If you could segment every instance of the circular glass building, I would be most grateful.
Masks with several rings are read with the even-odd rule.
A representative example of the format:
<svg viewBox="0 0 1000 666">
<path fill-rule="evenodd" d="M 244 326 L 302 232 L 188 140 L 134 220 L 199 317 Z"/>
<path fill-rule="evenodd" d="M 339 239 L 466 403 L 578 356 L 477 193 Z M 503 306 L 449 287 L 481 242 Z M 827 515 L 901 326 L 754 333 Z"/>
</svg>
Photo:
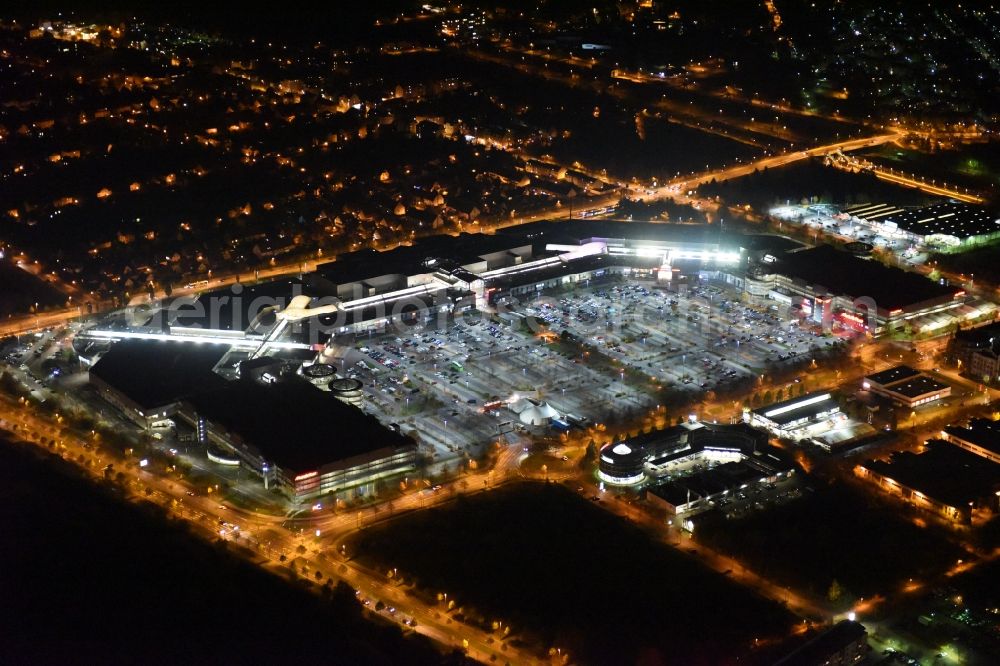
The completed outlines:
<svg viewBox="0 0 1000 666">
<path fill-rule="evenodd" d="M 605 445 L 600 452 L 598 470 L 598 477 L 604 482 L 615 485 L 633 485 L 641 482 L 645 479 L 643 469 L 647 454 L 644 447 L 621 442 Z"/>
</svg>

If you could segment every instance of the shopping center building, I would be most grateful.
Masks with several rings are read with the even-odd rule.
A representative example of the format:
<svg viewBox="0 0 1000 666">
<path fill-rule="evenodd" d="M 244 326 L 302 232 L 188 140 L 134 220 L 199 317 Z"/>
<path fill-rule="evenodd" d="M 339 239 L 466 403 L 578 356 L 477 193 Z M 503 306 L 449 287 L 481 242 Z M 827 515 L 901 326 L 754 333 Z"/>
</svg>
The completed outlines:
<svg viewBox="0 0 1000 666">
<path fill-rule="evenodd" d="M 293 375 L 269 383 L 248 379 L 240 379 L 213 390 L 196 393 L 185 400 L 178 414 L 196 430 L 199 443 L 218 448 L 239 460 L 241 466 L 262 479 L 266 487 L 274 487 L 295 501 L 302 502 L 329 495 L 341 498 L 361 497 L 373 494 L 392 480 L 413 472 L 418 462 L 417 444 L 410 438 L 382 425 L 376 418 L 337 398 L 333 393 L 320 390 L 304 379 Z"/>
</svg>

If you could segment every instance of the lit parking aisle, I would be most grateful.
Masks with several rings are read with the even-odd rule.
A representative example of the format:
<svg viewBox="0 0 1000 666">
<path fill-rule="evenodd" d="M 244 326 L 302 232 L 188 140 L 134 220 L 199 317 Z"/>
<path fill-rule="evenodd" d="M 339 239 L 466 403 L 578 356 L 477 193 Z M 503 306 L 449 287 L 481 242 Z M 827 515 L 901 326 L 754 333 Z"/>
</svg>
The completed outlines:
<svg viewBox="0 0 1000 666">
<path fill-rule="evenodd" d="M 681 293 L 667 291 L 650 284 L 604 284 L 554 296 L 542 296 L 519 305 L 514 310 L 525 317 L 499 321 L 495 314 L 461 318 L 438 326 L 367 336 L 352 345 L 362 360 L 349 370 L 364 382 L 369 410 L 388 423 L 417 434 L 438 465 L 464 459 L 505 432 L 521 427 L 518 417 L 506 405 L 522 397 L 545 401 L 561 414 L 573 414 L 600 422 L 614 411 L 648 409 L 661 401 L 660 389 L 687 390 L 693 397 L 704 390 L 719 390 L 761 376 L 764 368 L 811 353 L 818 341 L 813 331 L 800 329 L 798 319 L 745 305 L 734 290 L 724 285 L 702 285 Z"/>
</svg>

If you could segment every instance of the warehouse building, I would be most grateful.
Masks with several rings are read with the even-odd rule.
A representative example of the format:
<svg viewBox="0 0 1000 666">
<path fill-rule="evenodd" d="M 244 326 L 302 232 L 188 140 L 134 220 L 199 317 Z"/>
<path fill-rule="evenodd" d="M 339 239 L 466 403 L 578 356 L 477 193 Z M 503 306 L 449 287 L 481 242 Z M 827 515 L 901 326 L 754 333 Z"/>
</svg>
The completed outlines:
<svg viewBox="0 0 1000 666">
<path fill-rule="evenodd" d="M 968 315 L 960 310 L 967 300 L 964 290 L 941 285 L 922 276 L 847 253 L 828 245 L 783 254 L 755 276 L 757 292 L 761 290 L 761 284 L 769 286 L 768 297 L 773 299 L 783 296 L 789 304 L 797 304 L 805 318 L 826 325 L 837 323 L 847 328 L 877 336 L 909 328 L 913 332 L 919 332 L 922 326 L 934 324 L 942 314 L 952 316 L 955 322 Z"/>
<path fill-rule="evenodd" d="M 493 309 L 556 288 L 620 278 L 646 279 L 671 289 L 691 276 L 719 279 L 744 289 L 747 298 L 781 302 L 817 323 L 837 322 L 858 331 L 878 335 L 904 329 L 921 332 L 989 315 L 967 305 L 965 292 L 825 246 L 799 250 L 768 236 L 745 236 L 723 232 L 716 226 L 586 220 L 537 222 L 504 229 L 496 233 L 430 237 L 387 251 L 364 250 L 348 253 L 300 277 L 226 288 L 172 300 L 166 308 L 151 312 L 144 323 L 126 328 L 94 328 L 81 332 L 80 338 L 102 341 L 133 339 L 227 345 L 249 357 L 300 353 L 305 361 L 337 336 L 440 323 L 472 308 Z"/>
<path fill-rule="evenodd" d="M 948 426 L 942 431 L 941 439 L 992 462 L 1000 465 L 1000 422 L 981 418 L 971 419 L 968 427 L 954 426 Z"/>
<path fill-rule="evenodd" d="M 661 509 L 669 517 L 685 514 L 690 515 L 712 508 L 719 501 L 750 489 L 779 481 L 794 475 L 794 466 L 789 462 L 773 454 L 744 456 L 741 452 L 738 460 L 728 462 L 647 488 L 646 497 L 651 506 Z"/>
<path fill-rule="evenodd" d="M 910 245 L 927 245 L 942 250 L 960 251 L 1000 239 L 1000 215 L 986 208 L 955 201 L 947 201 L 923 207 L 906 209 L 888 204 L 863 204 L 846 208 L 844 213 L 886 239 L 897 240 Z"/>
<path fill-rule="evenodd" d="M 971 524 L 975 511 L 981 509 L 996 513 L 1000 507 L 1000 464 L 947 441 L 937 439 L 926 442 L 924 451 L 920 453 L 906 451 L 893 453 L 889 460 L 871 460 L 855 467 L 855 474 L 911 504 L 948 520 L 964 524 Z"/>
<path fill-rule="evenodd" d="M 871 650 L 866 629 L 861 623 L 851 620 L 842 620 L 795 650 L 783 658 L 776 662 L 774 666 L 848 666 L 864 663 Z"/>
<path fill-rule="evenodd" d="M 881 219 L 879 226 L 880 233 L 890 238 L 900 238 L 909 243 L 935 246 L 942 249 L 961 250 L 991 242 L 1000 239 L 1000 215 L 983 207 L 952 201 L 948 201 L 921 208 L 894 212 Z"/>
</svg>

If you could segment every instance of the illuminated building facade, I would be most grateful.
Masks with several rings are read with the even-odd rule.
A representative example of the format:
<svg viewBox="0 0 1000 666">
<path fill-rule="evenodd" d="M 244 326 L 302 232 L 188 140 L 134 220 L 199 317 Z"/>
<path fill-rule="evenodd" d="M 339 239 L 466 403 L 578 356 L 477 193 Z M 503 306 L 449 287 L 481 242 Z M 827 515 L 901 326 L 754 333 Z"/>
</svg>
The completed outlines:
<svg viewBox="0 0 1000 666">
<path fill-rule="evenodd" d="M 828 392 L 816 392 L 766 406 L 749 412 L 746 417 L 751 425 L 761 428 L 782 437 L 794 437 L 796 432 L 804 427 L 837 417 L 841 412 L 838 401 Z"/>
<path fill-rule="evenodd" d="M 948 520 L 964 524 L 972 523 L 975 512 L 980 509 L 996 514 L 1000 506 L 1000 464 L 946 440 L 928 440 L 920 453 L 905 451 L 893 453 L 888 460 L 870 460 L 855 467 L 855 475 L 876 485 L 883 490 L 916 507 Z"/>
<path fill-rule="evenodd" d="M 417 445 L 412 439 L 381 425 L 377 420 L 298 376 L 292 375 L 273 383 L 244 379 L 227 383 L 224 387 L 190 396 L 179 411 L 179 416 L 195 427 L 200 442 L 220 450 L 239 461 L 242 466 L 295 501 L 306 501 L 328 495 L 344 498 L 369 495 L 378 491 L 381 485 L 415 470 L 418 458 Z"/>
<path fill-rule="evenodd" d="M 922 276 L 891 267 L 841 251 L 827 245 L 786 253 L 767 266 L 765 273 L 758 270 L 756 291 L 762 291 L 762 285 L 770 285 L 766 298 L 783 301 L 786 306 L 801 308 L 803 316 L 815 322 L 830 326 L 835 323 L 858 332 L 878 336 L 898 331 L 916 332 L 933 329 L 937 322 L 957 322 L 969 314 L 963 310 L 968 298 L 963 290 L 940 285 Z"/>
</svg>

